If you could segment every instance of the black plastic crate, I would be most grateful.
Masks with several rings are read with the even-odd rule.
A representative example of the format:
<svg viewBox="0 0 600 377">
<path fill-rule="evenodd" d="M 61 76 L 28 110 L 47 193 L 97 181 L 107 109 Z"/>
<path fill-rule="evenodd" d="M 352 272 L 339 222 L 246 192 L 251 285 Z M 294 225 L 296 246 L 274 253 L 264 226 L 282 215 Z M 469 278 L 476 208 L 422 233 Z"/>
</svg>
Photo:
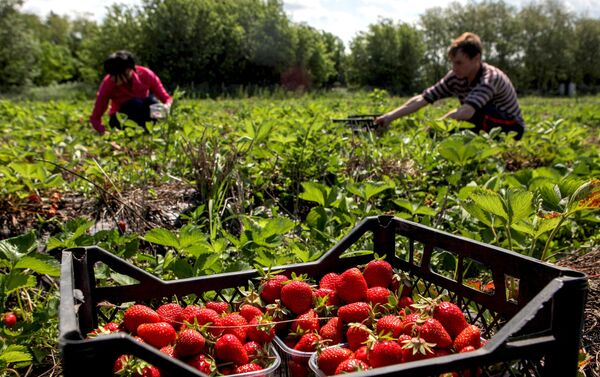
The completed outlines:
<svg viewBox="0 0 600 377">
<path fill-rule="evenodd" d="M 374 130 L 380 126 L 374 122 L 376 118 L 380 116 L 380 114 L 358 114 L 356 115 L 350 115 L 346 118 L 332 119 L 330 120 L 334 123 L 339 123 L 344 124 L 355 132 Z"/>
<path fill-rule="evenodd" d="M 499 248 L 389 216 L 365 218 L 358 226 L 315 262 L 282 266 L 286 274 L 305 273 L 317 279 L 329 271 L 341 272 L 350 267 L 368 262 L 373 256 L 350 252 L 351 257 L 344 257 L 344 251 L 371 249 L 383 256 L 394 266 L 410 274 L 416 293 L 428 296 L 446 290 L 453 301 L 461 307 L 471 322 L 481 326 L 483 338 L 492 339 L 480 350 L 370 370 L 356 375 L 372 376 L 392 374 L 400 376 L 436 376 L 451 371 L 479 368 L 482 376 L 576 376 L 585 302 L 587 291 L 587 280 L 584 274 L 552 265 Z M 97 247 L 69 249 L 63 252 L 61 284 L 60 341 L 65 376 L 111 376 L 114 360 L 121 354 L 133 354 L 160 368 L 169 375 L 196 376 L 201 374 L 183 363 L 168 357 L 150 346 L 136 342 L 127 334 L 115 334 L 84 341 L 84 335 L 97 326 L 99 318 L 109 321 L 118 311 L 101 304 L 106 301 L 115 304 L 134 301 L 147 302 L 192 295 L 197 302 L 207 300 L 215 296 L 231 302 L 239 298 L 250 280 L 260 276 L 255 270 L 171 281 L 164 281 Z M 133 285 L 102 287 L 96 285 L 93 266 L 100 261 L 115 271 L 133 278 L 139 282 Z M 478 290 L 462 277 L 465 271 L 475 265 L 488 273 L 494 284 L 494 290 Z M 455 279 L 432 269 L 432 259 L 450 253 L 458 260 Z M 287 374 L 286 369 L 281 367 L 280 374 Z M 513 293 L 507 294 L 507 284 Z"/>
</svg>

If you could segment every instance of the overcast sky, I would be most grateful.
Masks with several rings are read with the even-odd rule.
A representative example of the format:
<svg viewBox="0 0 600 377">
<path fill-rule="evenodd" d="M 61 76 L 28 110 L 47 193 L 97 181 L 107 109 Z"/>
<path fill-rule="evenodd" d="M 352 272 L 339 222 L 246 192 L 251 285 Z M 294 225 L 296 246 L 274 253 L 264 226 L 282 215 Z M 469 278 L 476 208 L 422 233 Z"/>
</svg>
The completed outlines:
<svg viewBox="0 0 600 377">
<path fill-rule="evenodd" d="M 415 23 L 420 15 L 427 9 L 437 6 L 445 7 L 449 2 L 444 0 L 300 0 L 284 0 L 284 8 L 293 22 L 304 22 L 320 30 L 324 30 L 340 37 L 347 46 L 350 40 L 360 31 L 366 31 L 369 25 L 377 22 L 379 18 L 383 17 L 402 22 Z M 142 0 L 25 0 L 22 10 L 43 16 L 52 11 L 59 14 L 66 14 L 70 16 L 75 16 L 79 14 L 88 14 L 100 22 L 106 11 L 106 7 L 112 3 L 120 3 L 132 5 L 140 5 Z M 600 18 L 600 0 L 562 0 L 567 9 L 579 15 L 584 14 L 589 17 Z M 504 0 L 509 4 L 517 6 L 531 2 L 530 0 Z M 459 0 L 464 5 L 468 0 Z"/>
</svg>

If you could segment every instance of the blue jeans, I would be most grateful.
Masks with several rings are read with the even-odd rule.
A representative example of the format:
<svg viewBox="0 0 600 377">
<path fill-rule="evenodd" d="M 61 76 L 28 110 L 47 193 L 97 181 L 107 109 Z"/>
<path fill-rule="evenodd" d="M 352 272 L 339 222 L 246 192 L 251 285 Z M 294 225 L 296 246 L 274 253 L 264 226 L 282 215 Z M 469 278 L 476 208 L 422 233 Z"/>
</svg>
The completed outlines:
<svg viewBox="0 0 600 377">
<path fill-rule="evenodd" d="M 118 112 L 127 115 L 128 118 L 132 120 L 147 131 L 146 126 L 146 122 L 151 121 L 150 114 L 150 105 L 160 102 L 152 94 L 148 97 L 144 98 L 134 98 L 122 104 Z M 114 113 L 110 118 L 109 124 L 111 128 L 122 128 L 122 126 Z"/>
</svg>

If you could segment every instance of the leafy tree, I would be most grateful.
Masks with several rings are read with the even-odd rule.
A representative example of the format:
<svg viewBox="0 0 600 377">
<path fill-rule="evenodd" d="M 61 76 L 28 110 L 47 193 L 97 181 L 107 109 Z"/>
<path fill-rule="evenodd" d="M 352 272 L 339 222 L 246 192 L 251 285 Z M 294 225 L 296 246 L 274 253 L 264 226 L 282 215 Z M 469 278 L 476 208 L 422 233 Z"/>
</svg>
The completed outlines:
<svg viewBox="0 0 600 377">
<path fill-rule="evenodd" d="M 403 23 L 395 24 L 390 19 L 383 19 L 379 23 L 370 25 L 368 32 L 359 34 L 351 43 L 351 51 L 349 71 L 349 81 L 362 86 L 377 86 L 401 93 L 410 93 L 419 88 L 419 72 L 424 50 L 421 34 L 413 27 Z"/>
<path fill-rule="evenodd" d="M 343 41 L 339 37 L 327 32 L 322 32 L 322 35 L 325 47 L 333 63 L 334 72 L 332 76 L 331 75 L 325 85 L 330 86 L 336 83 L 345 84 L 346 82 L 345 74 L 346 66 L 346 60 L 345 47 Z"/>
<path fill-rule="evenodd" d="M 559 82 L 569 81 L 574 77 L 573 63 L 574 41 L 573 15 L 565 10 L 563 4 L 555 0 L 547 0 L 542 3 L 530 4 L 524 7 L 518 15 L 520 26 L 522 45 L 522 80 L 526 83 L 527 87 L 536 89 L 546 93 L 557 87 Z"/>
<path fill-rule="evenodd" d="M 574 53 L 574 62 L 577 69 L 574 74 L 578 81 L 586 87 L 600 85 L 600 71 L 598 68 L 598 63 L 600 60 L 600 20 L 585 18 L 576 21 L 575 26 L 575 39 L 576 45 Z"/>
<path fill-rule="evenodd" d="M 0 0 L 0 44 L 3 48 L 0 48 L 0 87 L 13 86 L 21 86 L 29 83 L 35 74 L 34 66 L 36 55 L 38 51 L 38 46 L 32 35 L 27 29 L 25 20 L 19 11 L 22 1 L 18 0 Z"/>
<path fill-rule="evenodd" d="M 309 86 L 313 84 L 318 87 L 330 80 L 330 77 L 335 76 L 334 63 L 327 49 L 325 39 L 321 33 L 315 29 L 305 24 L 301 24 L 294 27 L 295 35 L 295 58 L 292 62 L 291 71 L 299 76 L 295 84 L 298 86 Z M 303 75 L 306 75 L 305 81 L 301 79 Z"/>
<path fill-rule="evenodd" d="M 81 52 L 80 57 L 88 59 L 84 62 L 96 72 L 96 80 L 99 80 L 103 74 L 102 64 L 109 54 L 118 50 L 130 50 L 134 55 L 139 56 L 142 44 L 141 42 L 145 37 L 142 33 L 142 26 L 144 22 L 144 16 L 136 6 L 130 7 L 120 4 L 113 4 L 108 8 L 105 18 L 97 31 L 81 42 L 81 47 L 85 52 Z M 81 25 L 87 30 L 94 31 L 90 25 Z"/>
<path fill-rule="evenodd" d="M 253 83 L 272 84 L 278 83 L 283 72 L 292 65 L 295 57 L 294 44 L 295 35 L 291 24 L 283 10 L 282 2 L 278 0 L 270 0 L 266 2 L 250 0 L 248 5 L 240 15 L 240 21 L 246 32 L 244 42 L 244 56 L 247 60 L 245 75 L 254 78 Z"/>
<path fill-rule="evenodd" d="M 453 37 L 450 30 L 450 22 L 445 16 L 445 10 L 440 7 L 435 7 L 426 10 L 420 17 L 419 22 L 425 48 L 424 53 L 423 78 L 426 83 L 431 83 L 436 82 L 444 76 L 448 72 L 447 57 L 447 49 Z"/>
</svg>

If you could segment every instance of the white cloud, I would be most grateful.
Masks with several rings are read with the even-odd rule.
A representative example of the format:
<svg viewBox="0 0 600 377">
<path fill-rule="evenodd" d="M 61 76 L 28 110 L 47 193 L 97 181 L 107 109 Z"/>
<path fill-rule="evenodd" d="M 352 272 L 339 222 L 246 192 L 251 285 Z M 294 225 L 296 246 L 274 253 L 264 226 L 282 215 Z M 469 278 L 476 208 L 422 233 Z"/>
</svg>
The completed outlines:
<svg viewBox="0 0 600 377">
<path fill-rule="evenodd" d="M 25 12 L 34 13 L 43 17 L 52 12 L 62 15 L 66 15 L 70 17 L 76 17 L 80 15 L 87 15 L 99 21 L 105 16 L 107 7 L 113 3 L 117 3 L 129 5 L 137 5 L 141 4 L 141 0 L 122 0 L 114 1 L 92 0 L 25 0 L 22 9 Z"/>
<path fill-rule="evenodd" d="M 361 31 L 366 31 L 369 25 L 377 22 L 381 18 L 389 18 L 396 22 L 405 22 L 414 25 L 424 11 L 433 7 L 446 7 L 450 2 L 446 0 L 397 0 L 393 1 L 385 0 L 284 0 L 284 9 L 293 22 L 304 22 L 320 30 L 324 30 L 340 37 L 346 45 Z M 50 11 L 75 17 L 82 14 L 87 14 L 100 21 L 106 13 L 106 8 L 113 3 L 119 3 L 129 5 L 140 5 L 143 0 L 25 0 L 22 9 L 27 12 L 32 12 L 42 16 L 47 15 Z M 566 8 L 579 16 L 600 18 L 600 0 L 562 0 Z M 506 0 L 507 3 L 518 7 L 537 0 Z M 458 0 L 461 4 L 466 4 L 468 0 Z"/>
</svg>

